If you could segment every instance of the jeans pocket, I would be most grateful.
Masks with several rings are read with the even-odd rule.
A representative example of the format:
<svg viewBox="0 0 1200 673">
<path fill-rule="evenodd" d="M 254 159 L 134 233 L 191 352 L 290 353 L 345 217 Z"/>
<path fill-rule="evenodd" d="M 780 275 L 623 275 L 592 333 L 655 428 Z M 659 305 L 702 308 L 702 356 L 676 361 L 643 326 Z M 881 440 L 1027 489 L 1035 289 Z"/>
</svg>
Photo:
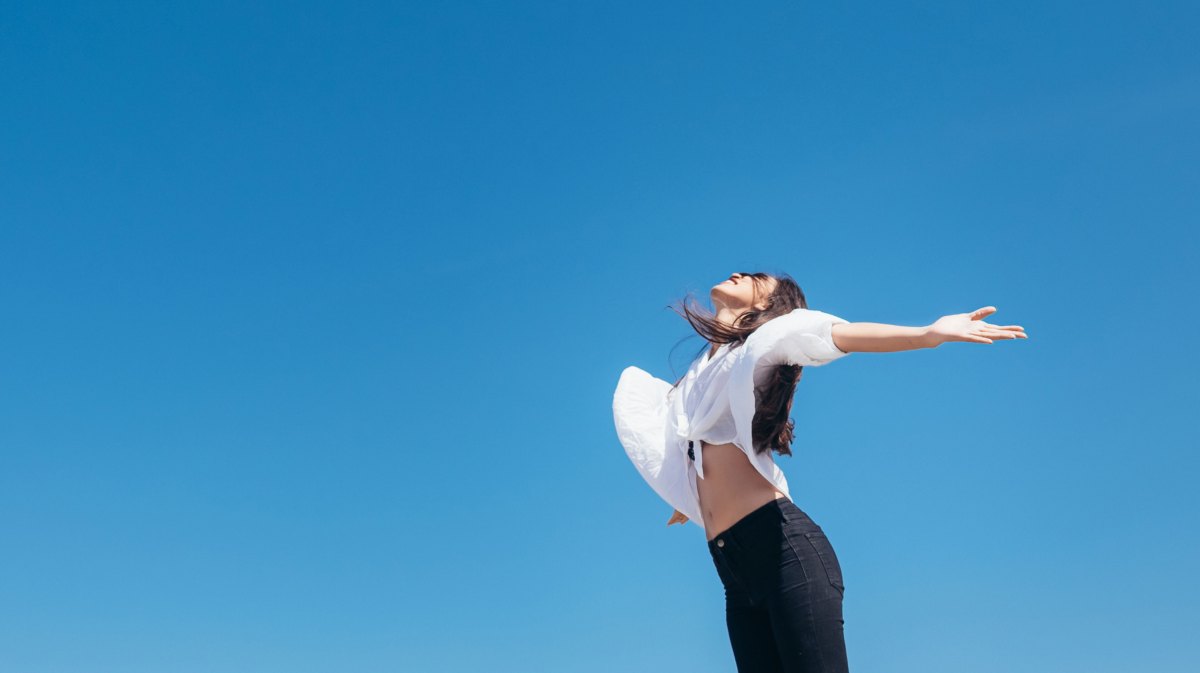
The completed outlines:
<svg viewBox="0 0 1200 673">
<path fill-rule="evenodd" d="M 780 573 L 798 573 L 804 583 L 808 583 L 811 575 L 815 573 L 815 569 L 812 565 L 813 554 L 809 552 L 804 536 L 804 531 L 794 523 L 789 522 L 784 524 L 781 533 L 780 554 L 781 558 Z"/>
<path fill-rule="evenodd" d="M 810 543 L 821 562 L 828 577 L 829 583 L 844 595 L 844 582 L 839 562 L 831 544 L 823 531 L 816 531 L 807 531 L 803 533 Z"/>
</svg>

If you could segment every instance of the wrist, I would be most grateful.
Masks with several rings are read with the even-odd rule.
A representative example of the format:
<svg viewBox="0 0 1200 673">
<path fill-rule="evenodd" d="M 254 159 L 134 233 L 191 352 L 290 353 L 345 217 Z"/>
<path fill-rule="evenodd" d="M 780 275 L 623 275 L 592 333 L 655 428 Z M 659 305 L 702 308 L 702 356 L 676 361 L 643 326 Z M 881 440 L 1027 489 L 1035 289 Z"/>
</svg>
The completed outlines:
<svg viewBox="0 0 1200 673">
<path fill-rule="evenodd" d="M 935 348 L 944 342 L 940 334 L 935 332 L 932 325 L 928 325 L 921 328 L 919 339 L 924 348 Z"/>
</svg>

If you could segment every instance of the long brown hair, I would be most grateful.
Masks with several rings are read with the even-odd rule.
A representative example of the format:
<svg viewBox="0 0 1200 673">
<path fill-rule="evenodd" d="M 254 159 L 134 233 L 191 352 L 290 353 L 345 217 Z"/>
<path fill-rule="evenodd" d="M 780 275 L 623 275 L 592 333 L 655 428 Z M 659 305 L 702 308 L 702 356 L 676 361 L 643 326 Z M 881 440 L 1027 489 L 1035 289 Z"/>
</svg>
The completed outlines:
<svg viewBox="0 0 1200 673">
<path fill-rule="evenodd" d="M 787 274 L 747 273 L 741 275 L 753 278 L 756 292 L 769 279 L 774 278 L 777 282 L 774 291 L 767 297 L 766 308 L 760 311 L 753 308 L 758 302 L 757 293 L 751 308 L 743 313 L 730 325 L 718 321 L 715 314 L 699 305 L 690 292 L 684 299 L 669 307 L 687 320 L 696 332 L 706 339 L 705 350 L 715 345 L 730 344 L 731 349 L 741 346 L 758 327 L 773 318 L 784 315 L 798 308 L 808 308 L 805 295 L 797 283 Z M 791 455 L 790 445 L 793 439 L 794 421 L 789 417 L 796 386 L 802 374 L 803 366 L 786 364 L 773 367 L 767 381 L 755 390 L 756 405 L 752 425 L 752 442 L 757 453 L 773 450 L 782 455 Z M 682 376 L 674 385 L 679 386 Z"/>
</svg>

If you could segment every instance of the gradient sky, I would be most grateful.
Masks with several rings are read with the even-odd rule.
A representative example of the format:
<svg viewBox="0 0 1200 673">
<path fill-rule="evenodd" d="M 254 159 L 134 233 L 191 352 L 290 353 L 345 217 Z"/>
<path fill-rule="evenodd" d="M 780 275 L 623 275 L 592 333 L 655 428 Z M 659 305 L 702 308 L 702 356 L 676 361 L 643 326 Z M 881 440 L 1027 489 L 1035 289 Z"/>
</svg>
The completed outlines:
<svg viewBox="0 0 1200 673">
<path fill-rule="evenodd" d="M 1024 325 L 1030 339 L 893 354 L 858 353 L 805 373 L 793 410 L 799 438 L 783 466 L 796 503 L 826 529 L 844 568 L 847 643 L 852 670 L 924 673 L 1195 671 L 1200 613 L 1195 269 L 1200 211 L 1200 12 L 1194 2 L 1050 3 L 254 3 L 5 3 L 0 20 L 0 380 L 0 670 L 28 672 L 732 672 L 721 587 L 698 526 L 664 526 L 671 512 L 630 465 L 612 429 L 611 395 L 621 369 L 633 363 L 664 379 L 679 375 L 704 344 L 667 305 L 743 269 L 791 273 L 815 308 L 852 320 L 915 325 L 994 304 L 993 323 Z"/>
</svg>

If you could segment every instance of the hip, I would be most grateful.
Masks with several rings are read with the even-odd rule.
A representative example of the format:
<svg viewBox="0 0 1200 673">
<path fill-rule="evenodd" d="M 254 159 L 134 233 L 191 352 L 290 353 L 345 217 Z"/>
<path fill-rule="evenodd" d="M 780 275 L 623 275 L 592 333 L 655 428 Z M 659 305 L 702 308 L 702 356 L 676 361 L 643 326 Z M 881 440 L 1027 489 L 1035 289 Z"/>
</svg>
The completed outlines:
<svg viewBox="0 0 1200 673">
<path fill-rule="evenodd" d="M 744 595 L 752 602 L 787 588 L 803 585 L 810 591 L 816 591 L 838 598 L 845 592 L 839 560 L 823 529 L 788 498 L 782 497 L 769 502 L 750 512 L 708 541 L 708 548 L 721 579 L 728 589 Z"/>
</svg>

